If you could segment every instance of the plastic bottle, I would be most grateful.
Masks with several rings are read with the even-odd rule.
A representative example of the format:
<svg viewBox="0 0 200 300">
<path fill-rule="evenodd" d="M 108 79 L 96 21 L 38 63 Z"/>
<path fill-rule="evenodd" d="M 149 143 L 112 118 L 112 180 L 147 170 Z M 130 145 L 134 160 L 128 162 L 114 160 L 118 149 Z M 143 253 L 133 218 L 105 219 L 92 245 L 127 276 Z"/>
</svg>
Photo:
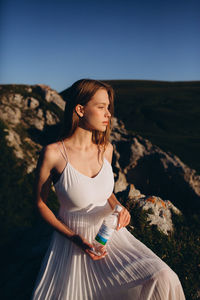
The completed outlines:
<svg viewBox="0 0 200 300">
<path fill-rule="evenodd" d="M 102 250 L 102 247 L 106 245 L 106 244 L 113 232 L 117 227 L 118 219 L 118 215 L 121 210 L 122 210 L 122 206 L 118 205 L 116 205 L 113 212 L 104 219 L 102 224 L 92 244 L 93 244 L 93 247 L 91 251 L 97 255 L 101 255 L 102 253 L 101 248 Z"/>
</svg>

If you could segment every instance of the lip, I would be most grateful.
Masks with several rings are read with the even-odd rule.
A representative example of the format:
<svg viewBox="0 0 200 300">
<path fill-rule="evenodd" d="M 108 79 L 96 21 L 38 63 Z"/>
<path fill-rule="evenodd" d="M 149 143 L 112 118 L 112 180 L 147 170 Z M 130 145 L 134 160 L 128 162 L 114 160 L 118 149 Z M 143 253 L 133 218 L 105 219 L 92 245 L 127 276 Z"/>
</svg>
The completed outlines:
<svg viewBox="0 0 200 300">
<path fill-rule="evenodd" d="M 103 122 L 103 124 L 108 125 L 108 122 Z"/>
</svg>

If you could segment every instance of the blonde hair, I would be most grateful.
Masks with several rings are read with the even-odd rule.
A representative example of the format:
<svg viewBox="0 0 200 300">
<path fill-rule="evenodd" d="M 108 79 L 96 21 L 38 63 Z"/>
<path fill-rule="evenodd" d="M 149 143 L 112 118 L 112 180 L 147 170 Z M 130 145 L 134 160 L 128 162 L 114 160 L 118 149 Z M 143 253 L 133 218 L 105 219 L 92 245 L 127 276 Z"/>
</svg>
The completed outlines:
<svg viewBox="0 0 200 300">
<path fill-rule="evenodd" d="M 112 118 L 114 115 L 114 90 L 110 85 L 98 80 L 88 79 L 80 79 L 73 84 L 66 90 L 61 94 L 66 103 L 65 107 L 64 118 L 61 134 L 59 140 L 72 136 L 79 124 L 79 117 L 75 110 L 76 105 L 79 104 L 84 106 L 88 103 L 97 91 L 98 89 L 102 88 L 107 91 L 110 103 L 109 108 L 110 114 L 111 112 L 111 117 L 108 125 L 105 131 L 103 132 L 97 130 L 93 130 L 92 135 L 92 141 L 99 146 L 103 146 L 105 151 L 105 147 L 109 141 L 110 134 L 112 127 Z"/>
</svg>

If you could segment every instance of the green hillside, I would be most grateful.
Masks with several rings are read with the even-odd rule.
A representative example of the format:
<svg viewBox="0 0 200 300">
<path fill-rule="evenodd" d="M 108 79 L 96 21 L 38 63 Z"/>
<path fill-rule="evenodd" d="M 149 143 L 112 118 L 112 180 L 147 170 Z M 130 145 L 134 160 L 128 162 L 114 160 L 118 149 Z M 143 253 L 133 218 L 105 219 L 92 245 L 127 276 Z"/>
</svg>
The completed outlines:
<svg viewBox="0 0 200 300">
<path fill-rule="evenodd" d="M 143 137 L 148 139 L 154 144 L 160 147 L 165 151 L 171 151 L 180 157 L 180 159 L 190 167 L 195 169 L 200 173 L 200 113 L 200 81 L 192 82 L 172 82 L 132 80 L 106 80 L 106 82 L 112 85 L 115 91 L 115 116 L 120 118 L 125 124 L 126 128 L 139 134 Z"/>
</svg>

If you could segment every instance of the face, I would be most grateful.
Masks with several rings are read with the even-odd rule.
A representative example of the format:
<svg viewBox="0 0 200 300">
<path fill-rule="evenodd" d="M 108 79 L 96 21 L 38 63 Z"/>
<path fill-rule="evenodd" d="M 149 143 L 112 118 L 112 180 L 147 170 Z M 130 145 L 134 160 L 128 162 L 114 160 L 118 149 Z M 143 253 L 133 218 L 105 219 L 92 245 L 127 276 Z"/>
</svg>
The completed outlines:
<svg viewBox="0 0 200 300">
<path fill-rule="evenodd" d="M 108 94 L 106 90 L 102 88 L 100 88 L 94 95 L 91 99 L 83 108 L 83 116 L 82 120 L 87 128 L 101 131 L 105 131 L 108 125 L 111 114 L 109 111 L 109 107 L 110 103 Z"/>
</svg>

